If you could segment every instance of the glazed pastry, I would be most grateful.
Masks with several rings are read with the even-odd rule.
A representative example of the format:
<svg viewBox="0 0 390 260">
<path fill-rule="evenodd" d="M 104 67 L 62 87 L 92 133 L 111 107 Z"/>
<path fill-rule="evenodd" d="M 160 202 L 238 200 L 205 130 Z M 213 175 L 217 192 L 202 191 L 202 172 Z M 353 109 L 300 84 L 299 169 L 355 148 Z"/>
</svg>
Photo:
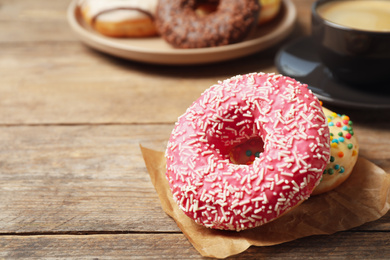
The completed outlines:
<svg viewBox="0 0 390 260">
<path fill-rule="evenodd" d="M 326 119 L 319 101 L 306 86 L 286 76 L 261 73 L 244 74 L 217 83 L 204 92 L 178 120 L 169 140 L 166 152 L 167 164 L 166 174 L 174 199 L 184 213 L 198 223 L 210 228 L 233 230 L 238 231 L 262 225 L 279 217 L 307 199 L 321 178 L 330 156 L 329 130 Z M 234 157 L 238 150 L 253 158 L 250 163 Z"/>
<path fill-rule="evenodd" d="M 259 15 L 258 24 L 261 25 L 268 22 L 272 20 L 276 17 L 279 12 L 281 8 L 281 4 L 282 0 L 259 0 L 261 7 L 261 9 Z"/>
<path fill-rule="evenodd" d="M 255 27 L 258 20 L 259 6 L 258 0 L 220 0 L 216 10 L 205 15 L 197 15 L 198 5 L 204 2 L 199 0 L 192 1 L 186 0 L 159 0 L 156 17 L 156 26 L 158 31 L 162 38 L 175 48 L 198 48 L 222 46 L 242 41 Z"/>
<path fill-rule="evenodd" d="M 324 171 L 320 184 L 314 189 L 313 195 L 317 195 L 331 190 L 337 187 L 347 179 L 351 173 L 358 157 L 359 147 L 358 142 L 353 130 L 353 124 L 349 117 L 345 115 L 340 115 L 325 108 L 323 108 L 325 114 L 328 122 L 330 133 L 331 156 L 329 163 Z"/>
<path fill-rule="evenodd" d="M 154 21 L 156 8 L 158 0 L 84 0 L 80 0 L 79 4 L 82 17 L 93 29 L 104 35 L 112 37 L 145 37 L 157 35 L 157 32 Z"/>
</svg>

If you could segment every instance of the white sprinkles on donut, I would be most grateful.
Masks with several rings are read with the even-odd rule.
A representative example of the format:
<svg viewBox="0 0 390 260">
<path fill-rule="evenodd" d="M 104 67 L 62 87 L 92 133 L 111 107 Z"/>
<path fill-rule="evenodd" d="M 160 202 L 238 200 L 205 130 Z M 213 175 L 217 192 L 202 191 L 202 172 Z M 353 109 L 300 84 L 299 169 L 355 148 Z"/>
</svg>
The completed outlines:
<svg viewBox="0 0 390 260">
<path fill-rule="evenodd" d="M 320 179 L 330 157 L 329 130 L 320 103 L 307 87 L 292 79 L 281 75 L 257 73 L 233 77 L 210 87 L 201 96 L 178 120 L 169 140 L 166 152 L 167 164 L 166 174 L 174 199 L 184 213 L 198 223 L 210 228 L 233 230 L 237 231 L 259 226 L 273 220 L 308 198 Z M 250 165 L 232 163 L 229 154 L 233 148 L 249 140 L 260 137 L 264 144 L 263 151 Z"/>
</svg>

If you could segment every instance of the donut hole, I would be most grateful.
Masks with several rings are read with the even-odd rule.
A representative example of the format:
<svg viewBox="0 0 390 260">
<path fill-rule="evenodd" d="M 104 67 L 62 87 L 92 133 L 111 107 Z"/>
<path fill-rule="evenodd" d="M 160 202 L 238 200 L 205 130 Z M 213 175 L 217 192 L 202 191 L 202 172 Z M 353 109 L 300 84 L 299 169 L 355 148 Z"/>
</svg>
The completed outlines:
<svg viewBox="0 0 390 260">
<path fill-rule="evenodd" d="M 230 161 L 235 164 L 241 164 L 248 165 L 252 164 L 255 159 L 259 157 L 264 151 L 264 144 L 263 140 L 259 137 L 253 137 L 240 144 L 233 147 L 230 153 Z"/>
<path fill-rule="evenodd" d="M 202 17 L 206 16 L 216 11 L 218 7 L 219 3 L 219 1 L 217 0 L 213 0 L 215 1 L 197 1 L 195 8 L 195 12 L 197 16 Z"/>
</svg>

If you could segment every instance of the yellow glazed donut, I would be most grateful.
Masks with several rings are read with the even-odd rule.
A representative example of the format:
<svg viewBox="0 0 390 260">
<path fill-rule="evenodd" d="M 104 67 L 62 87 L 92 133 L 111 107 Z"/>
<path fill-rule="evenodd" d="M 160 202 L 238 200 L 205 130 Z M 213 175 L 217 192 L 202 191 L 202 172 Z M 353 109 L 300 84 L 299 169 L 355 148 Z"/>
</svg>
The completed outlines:
<svg viewBox="0 0 390 260">
<path fill-rule="evenodd" d="M 323 107 L 323 110 L 328 121 L 330 136 L 331 154 L 330 161 L 325 169 L 320 183 L 313 191 L 312 195 L 317 195 L 331 190 L 335 188 L 345 181 L 350 175 L 357 160 L 358 156 L 359 147 L 357 139 L 354 134 L 352 124 L 352 122 L 348 116 L 344 115 L 340 115 Z"/>
<path fill-rule="evenodd" d="M 125 1 L 121 0 L 80 0 L 79 4 L 82 18 L 96 31 L 104 35 L 111 37 L 145 37 L 158 35 L 154 22 L 154 18 L 158 0 L 129 0 Z"/>
<path fill-rule="evenodd" d="M 261 8 L 259 15 L 258 25 L 259 24 L 260 25 L 265 23 L 271 20 L 276 17 L 276 16 L 279 12 L 281 5 L 281 1 L 283 0 L 259 0 Z"/>
</svg>

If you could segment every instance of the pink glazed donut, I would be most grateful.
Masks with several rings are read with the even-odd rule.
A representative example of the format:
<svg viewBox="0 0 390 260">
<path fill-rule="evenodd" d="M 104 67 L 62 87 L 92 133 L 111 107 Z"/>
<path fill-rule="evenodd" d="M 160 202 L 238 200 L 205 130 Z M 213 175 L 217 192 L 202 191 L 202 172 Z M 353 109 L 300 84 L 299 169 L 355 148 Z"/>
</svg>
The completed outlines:
<svg viewBox="0 0 390 260">
<path fill-rule="evenodd" d="M 191 106 L 178 120 L 169 140 L 166 151 L 167 167 L 166 174 L 174 199 L 184 213 L 198 223 L 210 228 L 232 230 L 238 231 L 259 226 L 275 219 L 307 199 L 319 182 L 330 157 L 329 132 L 326 119 L 318 100 L 307 87 L 292 79 L 281 75 L 257 73 L 233 77 L 210 87 Z M 231 157 L 240 147 L 251 141 L 258 149 L 252 163 L 239 163 Z M 247 150 L 245 154 L 250 157 L 253 151 Z"/>
</svg>

